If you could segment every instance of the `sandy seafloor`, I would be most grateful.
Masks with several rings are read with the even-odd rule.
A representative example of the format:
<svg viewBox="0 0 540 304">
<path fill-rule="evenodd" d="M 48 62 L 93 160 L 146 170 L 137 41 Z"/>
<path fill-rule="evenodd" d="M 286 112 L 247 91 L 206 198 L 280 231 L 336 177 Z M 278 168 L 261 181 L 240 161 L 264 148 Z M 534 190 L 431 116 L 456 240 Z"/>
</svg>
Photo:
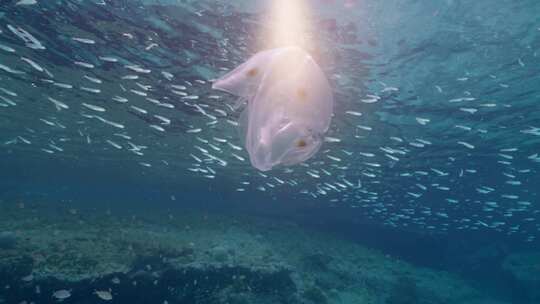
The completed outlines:
<svg viewBox="0 0 540 304">
<path fill-rule="evenodd" d="M 157 214 L 122 215 L 106 210 L 81 211 L 67 207 L 46 213 L 28 204 L 1 202 L 0 207 L 0 303 L 52 303 L 60 302 L 51 295 L 58 290 L 68 290 L 70 295 L 61 303 L 107 303 L 93 292 L 98 290 L 110 291 L 112 298 L 109 303 L 333 303 L 397 304 L 424 303 L 493 304 L 506 302 L 491 299 L 465 281 L 452 274 L 414 266 L 393 257 L 334 236 L 303 228 L 291 222 L 270 220 L 262 218 L 225 215 L 191 210 Z"/>
</svg>

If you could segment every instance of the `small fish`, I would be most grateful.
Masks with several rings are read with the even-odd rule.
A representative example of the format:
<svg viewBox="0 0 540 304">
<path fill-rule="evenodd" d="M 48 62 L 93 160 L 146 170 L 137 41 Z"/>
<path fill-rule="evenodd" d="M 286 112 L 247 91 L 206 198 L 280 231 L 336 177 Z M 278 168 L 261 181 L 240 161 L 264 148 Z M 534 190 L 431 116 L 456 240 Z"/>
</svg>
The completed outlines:
<svg viewBox="0 0 540 304">
<path fill-rule="evenodd" d="M 341 142 L 341 139 L 334 137 L 326 136 L 324 139 L 325 142 L 334 143 Z"/>
<path fill-rule="evenodd" d="M 16 106 L 17 104 L 13 101 L 5 97 L 0 95 L 0 99 L 6 103 L 7 105 Z"/>
<path fill-rule="evenodd" d="M 134 65 L 128 65 L 124 66 L 124 67 L 138 73 L 142 73 L 147 74 L 151 72 L 151 70 L 142 68 L 140 66 Z"/>
<path fill-rule="evenodd" d="M 347 111 L 344 113 L 351 115 L 360 117 L 361 115 L 362 117 L 362 113 L 361 112 L 353 111 Z"/>
<path fill-rule="evenodd" d="M 499 156 L 504 158 L 507 159 L 512 160 L 513 158 L 513 156 L 501 153 L 498 153 Z"/>
<path fill-rule="evenodd" d="M 0 64 L 0 70 L 3 70 L 9 73 L 14 74 L 25 74 L 25 72 L 13 69 L 9 67 L 2 64 Z"/>
<path fill-rule="evenodd" d="M 475 147 L 475 146 L 466 142 L 460 141 L 457 142 L 457 143 L 464 146 L 469 149 L 474 149 Z"/>
<path fill-rule="evenodd" d="M 358 152 L 358 154 L 359 154 L 366 157 L 373 157 L 376 155 L 372 153 L 360 152 Z"/>
<path fill-rule="evenodd" d="M 120 129 L 124 129 L 125 127 L 125 126 L 119 123 L 113 122 L 114 121 L 110 121 L 97 115 L 93 115 L 93 117 L 101 121 L 102 122 L 112 126 Z"/>
<path fill-rule="evenodd" d="M 412 192 L 408 192 L 406 193 L 416 198 L 418 198 L 422 196 L 422 194 Z"/>
<path fill-rule="evenodd" d="M 189 95 L 182 97 L 182 99 L 186 99 L 195 100 L 199 99 L 199 96 L 195 95 Z"/>
<path fill-rule="evenodd" d="M 128 99 L 117 95 L 113 97 L 112 100 L 122 103 L 124 103 L 128 102 Z"/>
<path fill-rule="evenodd" d="M 161 72 L 161 73 L 167 80 L 171 81 L 174 77 L 174 75 L 168 72 L 164 71 Z"/>
<path fill-rule="evenodd" d="M 200 163 L 202 163 L 202 160 L 196 156 L 192 154 L 189 155 L 196 161 Z"/>
<path fill-rule="evenodd" d="M 209 141 L 205 139 L 201 138 L 197 136 L 196 139 L 201 142 L 206 144 L 210 142 Z"/>
<path fill-rule="evenodd" d="M 60 152 L 61 152 L 65 151 L 61 148 L 53 144 L 49 144 L 49 148 L 50 146 L 51 148 Z"/>
<path fill-rule="evenodd" d="M 175 84 L 172 85 L 170 86 L 178 90 L 185 90 L 188 88 L 182 85 L 173 85 Z"/>
<path fill-rule="evenodd" d="M 58 300 L 58 301 L 62 301 L 71 297 L 71 290 L 67 290 L 63 289 L 64 290 L 59 290 L 55 291 L 52 295 L 52 297 Z"/>
<path fill-rule="evenodd" d="M 67 89 L 71 89 L 74 87 L 70 84 L 55 82 L 54 82 L 53 85 L 61 88 Z"/>
<path fill-rule="evenodd" d="M 103 61 L 113 63 L 118 62 L 118 59 L 114 57 L 108 56 L 100 56 L 99 59 Z"/>
<path fill-rule="evenodd" d="M 8 46 L 1 44 L 0 45 L 0 50 L 2 50 L 9 53 L 14 53 L 16 52 L 15 49 L 12 48 Z"/>
<path fill-rule="evenodd" d="M 42 72 L 45 70 L 42 67 L 30 59 L 29 59 L 25 57 L 21 57 L 21 60 L 29 64 L 31 67 L 40 72 Z"/>
<path fill-rule="evenodd" d="M 13 97 L 17 97 L 18 96 L 17 93 L 14 92 L 0 87 L 0 91 L 6 94 L 7 95 L 9 95 Z"/>
<path fill-rule="evenodd" d="M 151 50 L 153 48 L 158 46 L 158 44 L 154 43 L 152 43 L 146 47 L 145 48 L 146 51 Z"/>
<path fill-rule="evenodd" d="M 239 146 L 237 146 L 229 142 L 226 143 L 233 149 L 239 151 L 240 151 L 243 149 Z"/>
<path fill-rule="evenodd" d="M 82 105 L 87 108 L 94 111 L 99 112 L 105 112 L 106 110 L 105 108 L 91 104 L 85 103 L 83 101 Z"/>
<path fill-rule="evenodd" d="M 105 141 L 110 144 L 112 146 L 117 149 L 122 149 L 122 146 L 108 139 Z"/>
<path fill-rule="evenodd" d="M 395 87 L 386 87 L 380 92 L 390 92 L 399 91 L 399 89 Z"/>
<path fill-rule="evenodd" d="M 200 151 L 204 154 L 207 154 L 209 151 L 203 148 L 196 145 L 194 147 Z"/>
<path fill-rule="evenodd" d="M 83 92 L 84 91 L 92 93 L 97 94 L 101 93 L 101 90 L 100 89 L 85 87 L 81 86 L 80 88 Z"/>
<path fill-rule="evenodd" d="M 307 174 L 314 178 L 320 178 L 320 175 L 316 174 L 316 173 L 309 170 L 305 172 L 307 173 Z"/>
<path fill-rule="evenodd" d="M 445 176 L 449 175 L 449 174 L 440 170 L 433 168 L 431 168 L 429 169 L 436 173 L 440 176 Z"/>
<path fill-rule="evenodd" d="M 453 127 L 468 131 L 472 130 L 472 128 L 466 126 L 460 125 L 456 125 Z"/>
<path fill-rule="evenodd" d="M 165 117 L 158 115 L 154 115 L 154 117 L 161 121 L 161 124 L 168 125 L 170 125 L 171 121 L 171 120 Z"/>
<path fill-rule="evenodd" d="M 167 103 L 159 103 L 158 106 L 165 107 L 165 108 L 174 109 L 175 107 L 174 105 Z"/>
<path fill-rule="evenodd" d="M 418 138 L 415 139 L 415 140 L 425 145 L 432 145 L 432 142 L 422 139 Z"/>
<path fill-rule="evenodd" d="M 69 109 L 69 106 L 64 103 L 57 100 L 51 97 L 48 97 L 48 100 L 52 102 L 55 106 L 58 111 L 60 111 L 62 109 Z"/>
<path fill-rule="evenodd" d="M 96 290 L 95 292 L 94 290 L 94 294 L 102 300 L 107 301 L 111 301 L 113 298 L 111 291 L 112 290 L 104 291 L 100 290 Z M 143 163 L 139 163 L 142 165 L 143 165 Z"/>
<path fill-rule="evenodd" d="M 163 132 L 166 130 L 162 127 L 157 125 L 151 124 L 150 123 L 149 127 L 158 131 Z"/>
<path fill-rule="evenodd" d="M 74 61 L 74 64 L 85 68 L 92 69 L 95 67 L 93 64 L 79 61 Z"/>
<path fill-rule="evenodd" d="M 515 195 L 507 194 L 502 194 L 501 197 L 504 198 L 515 200 L 519 199 L 519 196 Z"/>
<path fill-rule="evenodd" d="M 146 114 L 149 113 L 145 110 L 139 107 L 135 106 L 131 105 L 133 106 L 130 106 L 130 108 L 142 114 Z"/>
<path fill-rule="evenodd" d="M 16 137 L 24 143 L 27 144 L 31 144 L 31 141 L 30 141 L 25 138 L 21 136 L 18 136 Z"/>
<path fill-rule="evenodd" d="M 449 100 L 450 103 L 454 103 L 468 101 L 473 101 L 477 99 L 473 97 L 462 97 L 460 98 L 456 98 Z"/>
<path fill-rule="evenodd" d="M 425 125 L 430 122 L 430 119 L 424 118 L 416 117 L 416 120 L 419 124 L 424 125 Z"/>
<path fill-rule="evenodd" d="M 146 92 L 138 91 L 140 90 L 130 89 L 131 92 L 137 95 L 145 97 L 147 96 L 147 93 Z"/>
<path fill-rule="evenodd" d="M 40 120 L 46 124 L 50 126 L 57 126 L 52 122 L 45 119 L 41 118 L 38 120 Z"/>
<path fill-rule="evenodd" d="M 141 88 L 141 89 L 145 91 L 149 91 L 151 89 L 151 85 L 144 85 L 138 82 L 136 82 L 136 85 Z"/>
<path fill-rule="evenodd" d="M 367 131 L 371 131 L 372 129 L 371 127 L 367 126 L 360 125 L 356 125 L 357 128 L 362 129 Z"/>
<path fill-rule="evenodd" d="M 361 99 L 360 101 L 364 103 L 375 103 L 379 101 L 380 99 L 380 97 L 375 95 L 370 95 L 368 94 L 367 96 L 368 98 Z"/>
<path fill-rule="evenodd" d="M 208 143 L 208 146 L 212 148 L 214 150 L 219 152 L 223 150 L 222 149 L 210 143 Z"/>
<path fill-rule="evenodd" d="M 22 5 L 33 5 L 37 4 L 37 1 L 35 0 L 22 0 L 18 1 L 15 5 L 17 6 Z"/>
<path fill-rule="evenodd" d="M 238 126 L 239 125 L 238 122 L 237 122 L 233 120 L 227 119 L 226 122 L 234 126 Z M 540 133 L 539 134 L 540 136 Z"/>
<path fill-rule="evenodd" d="M 75 41 L 85 44 L 95 44 L 95 41 L 91 39 L 75 37 L 72 37 L 72 40 Z"/>
<path fill-rule="evenodd" d="M 326 157 L 332 160 L 337 162 L 341 162 L 341 159 L 337 157 L 329 155 L 325 155 L 328 156 Z"/>
<path fill-rule="evenodd" d="M 472 114 L 476 113 L 478 110 L 474 108 L 460 108 L 460 111 L 466 112 Z"/>
<path fill-rule="evenodd" d="M 28 32 L 20 27 L 15 27 L 9 24 L 8 23 L 7 27 L 10 31 L 22 40 L 24 41 L 26 46 L 32 49 L 39 50 L 45 50 L 46 48 L 42 45 L 40 41 L 38 40 Z"/>
<path fill-rule="evenodd" d="M 385 156 L 394 161 L 398 161 L 400 160 L 399 158 L 388 154 L 384 154 Z"/>
<path fill-rule="evenodd" d="M 245 161 L 245 158 L 242 157 L 234 153 L 231 153 L 231 155 L 240 161 L 243 161 L 241 162 Z"/>
<path fill-rule="evenodd" d="M 103 83 L 101 82 L 103 81 L 97 78 L 86 75 L 84 75 L 84 78 L 90 81 L 95 83 L 99 84 Z"/>
<path fill-rule="evenodd" d="M 214 109 L 214 111 L 215 111 L 221 115 L 223 116 L 227 116 L 227 112 L 224 111 L 220 109 Z"/>
</svg>

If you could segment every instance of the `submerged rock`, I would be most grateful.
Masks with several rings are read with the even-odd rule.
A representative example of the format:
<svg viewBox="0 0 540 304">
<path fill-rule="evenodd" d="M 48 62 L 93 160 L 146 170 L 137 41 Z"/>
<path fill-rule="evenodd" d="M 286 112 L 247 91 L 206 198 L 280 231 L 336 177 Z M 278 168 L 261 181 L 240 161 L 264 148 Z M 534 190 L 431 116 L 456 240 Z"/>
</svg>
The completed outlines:
<svg viewBox="0 0 540 304">
<path fill-rule="evenodd" d="M 308 255 L 304 258 L 304 262 L 306 266 L 316 271 L 327 271 L 330 263 L 332 261 L 332 257 L 321 253 L 316 253 Z"/>
<path fill-rule="evenodd" d="M 503 270 L 507 271 L 518 284 L 521 285 L 528 296 L 530 301 L 536 303 L 540 302 L 540 252 L 523 252 L 509 255 L 505 258 L 502 264 Z"/>
<path fill-rule="evenodd" d="M 451 275 L 429 269 L 422 269 L 353 243 L 278 222 L 214 216 L 211 220 L 198 214 L 175 215 L 173 222 L 169 217 L 165 224 L 158 218 L 145 221 L 135 221 L 130 217 L 86 217 L 84 224 L 70 218 L 56 218 L 55 228 L 59 233 L 50 233 L 50 229 L 44 229 L 52 220 L 36 221 L 29 225 L 10 218 L 2 218 L 1 229 L 18 232 L 17 236 L 24 241 L 9 250 L 0 251 L 0 286 L 11 286 L 10 290 L 2 290 L 6 303 L 18 303 L 22 302 L 49 303 L 54 291 L 65 290 L 74 295 L 66 301 L 78 300 L 107 301 L 118 303 L 155 303 L 236 304 L 251 303 L 268 304 L 272 303 L 303 304 L 376 303 L 380 304 L 471 303 L 483 301 L 482 295 L 465 282 Z M 31 273 L 33 280 L 23 280 Z M 60 299 L 68 293 L 58 293 Z"/>
<path fill-rule="evenodd" d="M 0 249 L 5 249 L 3 250 L 12 249 L 16 246 L 17 242 L 17 237 L 15 233 L 13 232 L 7 231 L 3 231 L 1 232 L 0 233 Z"/>
<path fill-rule="evenodd" d="M 0 286 L 4 286 L 8 284 L 10 279 L 18 278 L 22 282 L 26 282 L 20 278 L 26 278 L 32 271 L 33 263 L 32 258 L 28 256 L 24 255 L 3 255 L 0 250 Z"/>
<path fill-rule="evenodd" d="M 388 304 L 414 304 L 419 303 L 419 297 L 417 288 L 416 284 L 412 278 L 406 277 L 399 277 L 394 286 L 391 290 L 391 292 L 385 303 Z"/>
<path fill-rule="evenodd" d="M 310 287 L 306 289 L 303 293 L 303 297 L 312 303 L 317 304 L 326 304 L 327 302 L 327 298 L 323 291 L 319 288 L 315 286 L 310 286 Z"/>
<path fill-rule="evenodd" d="M 225 262 L 229 257 L 229 253 L 227 249 L 225 247 L 221 246 L 216 246 L 212 248 L 211 253 L 214 258 L 218 261 L 221 262 Z"/>
</svg>

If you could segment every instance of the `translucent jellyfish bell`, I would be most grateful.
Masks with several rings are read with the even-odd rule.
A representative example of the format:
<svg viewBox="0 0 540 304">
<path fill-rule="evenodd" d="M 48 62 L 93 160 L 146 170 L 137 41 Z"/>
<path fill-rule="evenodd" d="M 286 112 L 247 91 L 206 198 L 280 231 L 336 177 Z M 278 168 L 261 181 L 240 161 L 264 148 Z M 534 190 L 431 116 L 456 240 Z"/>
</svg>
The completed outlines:
<svg viewBox="0 0 540 304">
<path fill-rule="evenodd" d="M 249 154 L 252 165 L 262 171 L 267 171 L 278 165 L 293 165 L 307 160 L 317 152 L 322 144 L 323 134 L 328 130 L 333 110 L 333 98 L 331 89 L 325 76 L 311 56 L 301 49 L 296 47 L 286 47 L 259 52 L 244 63 L 215 82 L 213 88 L 231 93 L 248 102 L 239 122 L 245 141 L 245 146 Z"/>
</svg>

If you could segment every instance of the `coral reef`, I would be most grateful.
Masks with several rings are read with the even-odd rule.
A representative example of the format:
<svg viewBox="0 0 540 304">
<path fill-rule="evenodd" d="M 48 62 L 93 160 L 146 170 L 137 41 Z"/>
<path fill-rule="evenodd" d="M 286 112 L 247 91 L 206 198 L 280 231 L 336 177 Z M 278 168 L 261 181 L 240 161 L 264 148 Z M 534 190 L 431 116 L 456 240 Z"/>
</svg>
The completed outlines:
<svg viewBox="0 0 540 304">
<path fill-rule="evenodd" d="M 52 293 L 59 290 L 70 291 L 63 303 L 97 303 L 96 290 L 109 291 L 115 303 L 169 303 L 232 304 L 257 303 L 326 304 L 353 303 L 373 304 L 446 303 L 472 304 L 484 301 L 483 295 L 460 279 L 447 273 L 416 267 L 360 245 L 317 232 L 305 230 L 291 223 L 271 221 L 259 218 L 237 217 L 183 211 L 176 214 L 116 216 L 94 210 L 86 212 L 64 212 L 54 215 L 42 215 L 34 210 L 21 209 L 1 212 L 0 231 L 14 231 L 17 240 L 0 250 L 0 284 L 8 287 L 0 297 L 7 303 L 19 303 L 23 301 L 39 303 L 53 303 Z"/>
</svg>

